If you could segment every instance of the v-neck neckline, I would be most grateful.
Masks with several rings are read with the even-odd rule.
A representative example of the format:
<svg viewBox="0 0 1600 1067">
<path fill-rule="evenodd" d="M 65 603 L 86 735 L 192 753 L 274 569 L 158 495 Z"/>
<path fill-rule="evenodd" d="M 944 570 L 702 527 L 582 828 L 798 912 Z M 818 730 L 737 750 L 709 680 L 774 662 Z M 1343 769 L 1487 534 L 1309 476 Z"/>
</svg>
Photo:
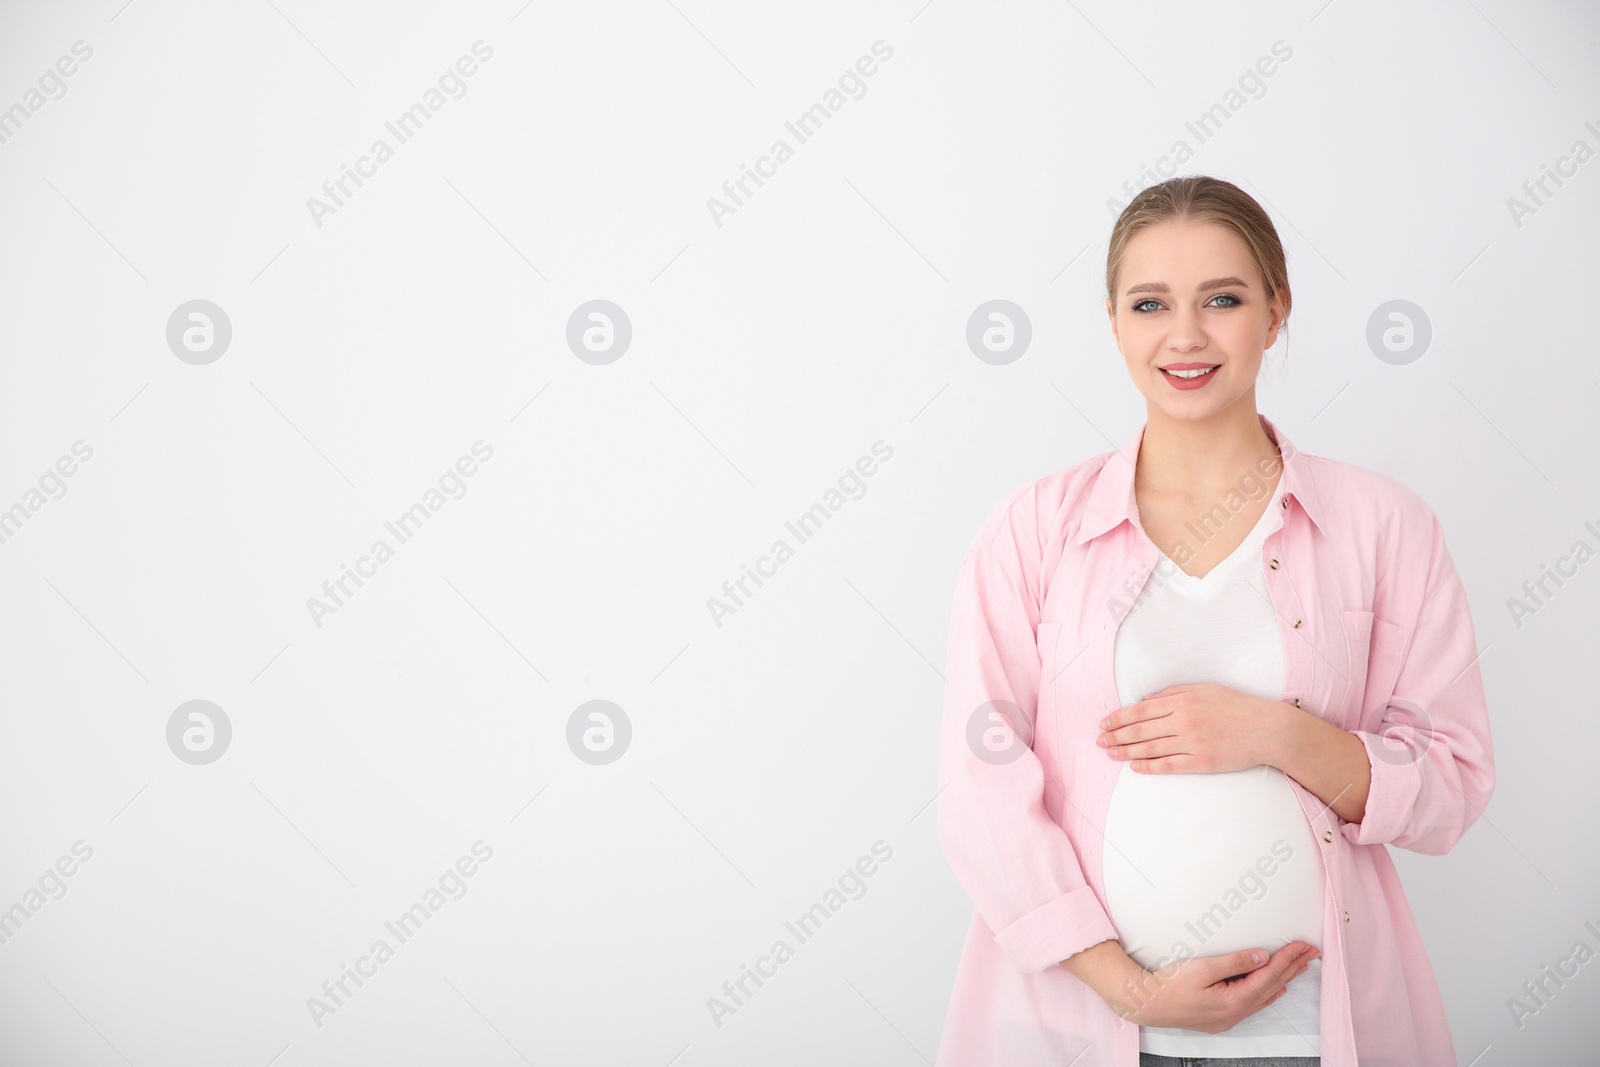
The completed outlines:
<svg viewBox="0 0 1600 1067">
<path fill-rule="evenodd" d="M 1175 579 L 1197 587 L 1208 587 L 1218 584 L 1236 570 L 1245 559 L 1247 550 L 1258 550 L 1264 538 L 1262 531 L 1272 510 L 1270 495 L 1267 505 L 1243 540 L 1226 557 L 1200 576 L 1191 575 L 1166 554 L 1158 549 L 1160 557 L 1170 563 L 1176 571 Z"/>
</svg>

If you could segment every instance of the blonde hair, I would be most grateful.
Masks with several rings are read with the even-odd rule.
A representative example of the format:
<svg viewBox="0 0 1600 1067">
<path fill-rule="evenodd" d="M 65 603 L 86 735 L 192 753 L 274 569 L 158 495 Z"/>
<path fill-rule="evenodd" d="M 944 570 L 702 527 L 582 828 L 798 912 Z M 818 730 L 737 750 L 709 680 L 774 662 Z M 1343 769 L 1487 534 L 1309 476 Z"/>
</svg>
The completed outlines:
<svg viewBox="0 0 1600 1067">
<path fill-rule="evenodd" d="M 1292 302 L 1284 250 L 1278 234 L 1269 216 L 1255 199 L 1231 182 L 1204 175 L 1175 177 L 1141 190 L 1120 214 L 1110 236 L 1106 267 L 1107 296 L 1116 311 L 1116 288 L 1126 247 L 1133 236 L 1154 224 L 1171 221 L 1192 221 L 1218 224 L 1233 230 L 1246 244 L 1262 278 L 1268 302 L 1282 293 L 1285 326 Z"/>
</svg>

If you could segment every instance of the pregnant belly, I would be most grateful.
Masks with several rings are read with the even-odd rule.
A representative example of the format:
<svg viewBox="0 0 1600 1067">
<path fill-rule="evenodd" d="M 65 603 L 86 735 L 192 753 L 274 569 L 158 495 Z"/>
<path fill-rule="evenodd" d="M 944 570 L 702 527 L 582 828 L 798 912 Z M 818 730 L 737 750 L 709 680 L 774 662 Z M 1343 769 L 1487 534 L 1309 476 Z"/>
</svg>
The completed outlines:
<svg viewBox="0 0 1600 1067">
<path fill-rule="evenodd" d="M 1179 958 L 1219 955 L 1256 946 L 1272 952 L 1297 939 L 1321 948 L 1324 884 L 1322 861 L 1313 835 L 1287 776 L 1269 765 L 1219 774 L 1140 774 L 1124 764 L 1119 769 L 1106 816 L 1103 869 L 1106 904 L 1124 950 L 1143 967 L 1153 971 Z"/>
</svg>

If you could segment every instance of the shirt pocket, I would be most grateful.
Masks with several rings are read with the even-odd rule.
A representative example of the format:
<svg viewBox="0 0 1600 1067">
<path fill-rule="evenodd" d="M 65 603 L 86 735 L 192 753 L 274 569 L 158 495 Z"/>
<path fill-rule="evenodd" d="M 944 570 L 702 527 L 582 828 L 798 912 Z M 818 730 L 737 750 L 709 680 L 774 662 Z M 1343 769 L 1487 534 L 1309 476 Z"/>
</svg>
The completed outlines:
<svg viewBox="0 0 1600 1067">
<path fill-rule="evenodd" d="M 1346 729 L 1373 729 L 1380 720 L 1393 695 L 1404 660 L 1408 634 L 1404 628 L 1376 617 L 1372 611 L 1348 610 L 1342 613 L 1347 665 L 1343 693 L 1337 705 L 1337 724 Z"/>
</svg>

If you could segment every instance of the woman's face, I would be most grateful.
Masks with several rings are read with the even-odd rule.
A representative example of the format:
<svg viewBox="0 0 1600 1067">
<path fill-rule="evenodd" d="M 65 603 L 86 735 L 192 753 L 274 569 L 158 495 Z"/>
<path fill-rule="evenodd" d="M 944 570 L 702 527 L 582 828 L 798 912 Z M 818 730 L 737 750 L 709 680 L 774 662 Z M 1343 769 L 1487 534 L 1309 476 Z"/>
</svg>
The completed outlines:
<svg viewBox="0 0 1600 1067">
<path fill-rule="evenodd" d="M 1128 241 L 1118 280 L 1115 309 L 1106 301 L 1113 332 L 1134 383 L 1150 404 L 1176 419 L 1203 419 L 1224 410 L 1246 396 L 1254 406 L 1253 390 L 1265 349 L 1272 346 L 1283 317 L 1281 296 L 1269 302 L 1247 245 L 1234 231 L 1212 222 L 1164 222 L 1146 228 Z M 1216 368 L 1187 382 L 1163 369 L 1205 368 Z"/>
</svg>

